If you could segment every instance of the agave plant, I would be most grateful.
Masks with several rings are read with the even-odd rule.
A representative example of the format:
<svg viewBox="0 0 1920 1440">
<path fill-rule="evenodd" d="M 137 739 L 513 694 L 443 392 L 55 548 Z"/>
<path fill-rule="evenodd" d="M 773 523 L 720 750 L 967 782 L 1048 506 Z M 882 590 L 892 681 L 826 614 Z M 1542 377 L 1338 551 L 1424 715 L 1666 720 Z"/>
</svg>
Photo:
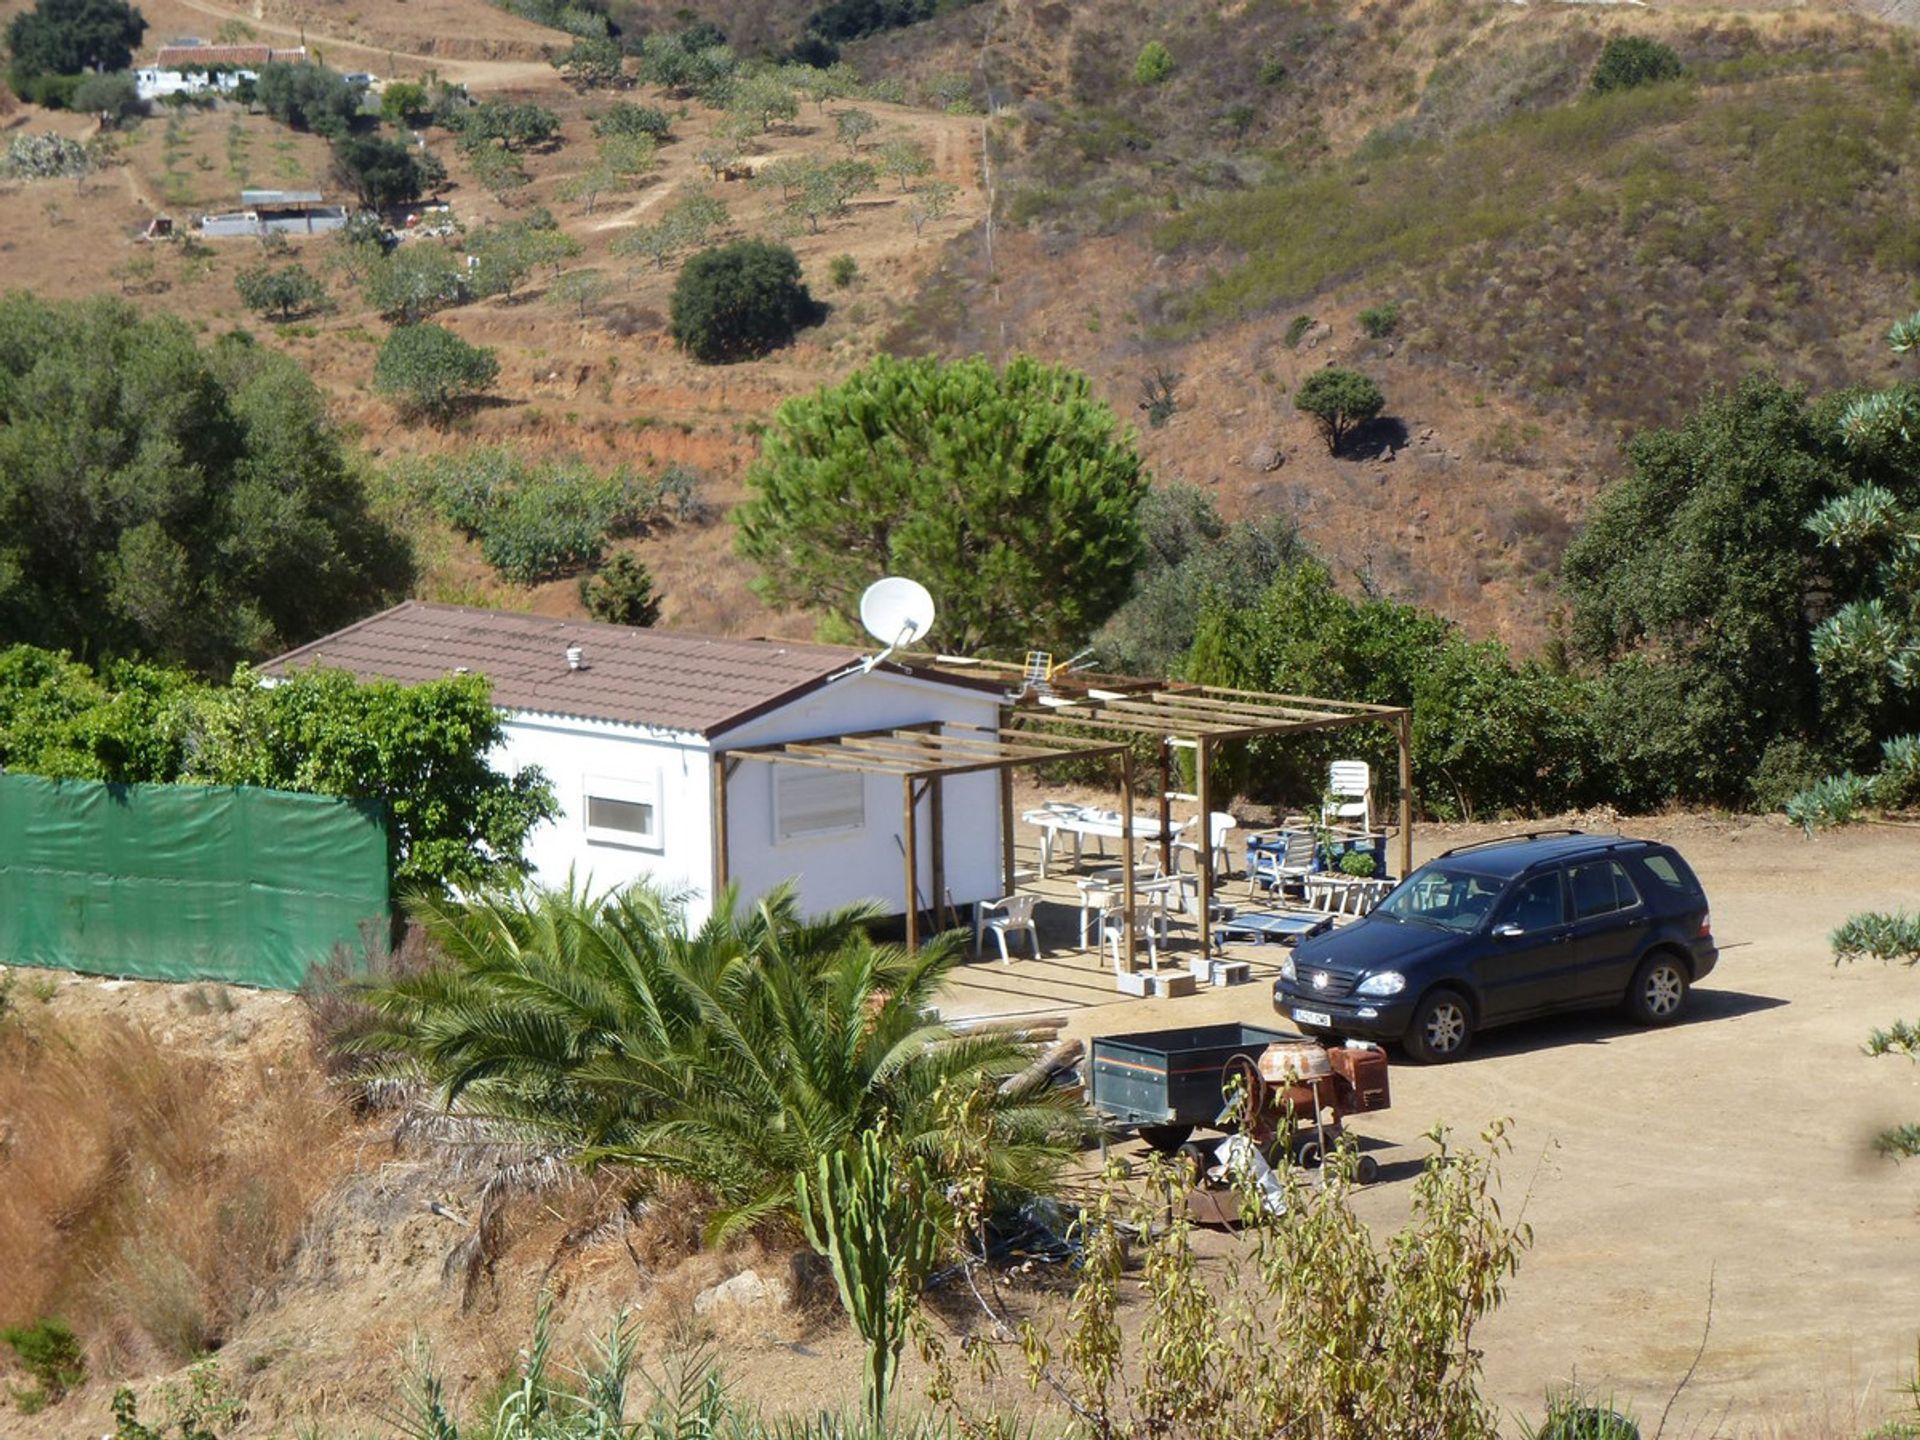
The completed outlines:
<svg viewBox="0 0 1920 1440">
<path fill-rule="evenodd" d="M 930 1007 L 961 952 L 957 937 L 943 937 L 914 954 L 869 938 L 873 908 L 851 907 L 808 920 L 787 887 L 746 908 L 730 890 L 701 927 L 687 927 L 682 898 L 640 885 L 602 898 L 571 886 L 470 902 L 422 900 L 416 912 L 445 958 L 427 973 L 381 982 L 369 994 L 381 1024 L 355 1043 L 391 1056 L 436 1087 L 445 1106 L 572 1149 L 584 1163 L 632 1165 L 698 1182 L 721 1202 L 708 1233 L 713 1242 L 770 1218 L 794 1215 L 794 1177 L 878 1126 L 938 1171 L 947 1150 L 944 1118 L 958 1096 L 983 1095 L 993 1129 L 993 1181 L 1034 1191 L 1049 1186 L 1084 1124 L 1077 1103 L 1053 1092 L 1009 1085 L 1034 1059 L 1035 1047 L 1017 1033 L 963 1034 L 939 1020 Z"/>
</svg>

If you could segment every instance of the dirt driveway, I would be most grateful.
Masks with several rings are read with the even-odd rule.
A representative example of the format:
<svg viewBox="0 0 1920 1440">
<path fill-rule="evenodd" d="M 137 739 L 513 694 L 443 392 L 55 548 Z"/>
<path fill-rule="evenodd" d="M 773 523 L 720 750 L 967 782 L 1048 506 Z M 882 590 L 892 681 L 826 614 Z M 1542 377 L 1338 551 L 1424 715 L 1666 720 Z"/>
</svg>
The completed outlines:
<svg viewBox="0 0 1920 1440">
<path fill-rule="evenodd" d="M 1606 1015 L 1541 1022 L 1489 1035 L 1470 1058 L 1447 1068 L 1395 1065 L 1393 1110 L 1365 1123 L 1387 1178 L 1362 1200 L 1368 1221 L 1390 1227 L 1406 1214 L 1406 1175 L 1426 1149 L 1420 1135 L 1437 1120 L 1468 1136 L 1494 1115 L 1513 1118 L 1516 1147 L 1503 1172 L 1509 1213 L 1522 1202 L 1537 1239 L 1502 1311 L 1483 1335 L 1491 1394 L 1507 1410 L 1537 1417 L 1542 1389 L 1570 1378 L 1629 1403 L 1644 1420 L 1656 1418 L 1699 1347 L 1712 1283 L 1712 1328 L 1696 1374 L 1676 1405 L 1668 1434 L 1707 1434 L 1719 1420 L 1768 1434 L 1844 1432 L 1892 1404 L 1888 1391 L 1911 1372 L 1920 1325 L 1920 1161 L 1897 1166 L 1870 1153 L 1871 1135 L 1893 1121 L 1920 1118 L 1920 1066 L 1858 1053 L 1869 1028 L 1920 1013 L 1920 973 L 1830 962 L 1827 933 L 1853 911 L 1920 904 L 1920 830 L 1873 827 L 1809 842 L 1779 821 L 1683 819 L 1633 823 L 1631 831 L 1676 842 L 1708 888 L 1723 960 L 1696 995 L 1690 1020 L 1667 1031 L 1639 1031 Z M 1068 1033 L 1080 1036 L 1272 1013 L 1265 983 L 1178 1000 L 1102 1003 L 1071 1011 Z M 1421 835 L 1420 855 L 1493 831 L 1466 827 Z"/>
</svg>

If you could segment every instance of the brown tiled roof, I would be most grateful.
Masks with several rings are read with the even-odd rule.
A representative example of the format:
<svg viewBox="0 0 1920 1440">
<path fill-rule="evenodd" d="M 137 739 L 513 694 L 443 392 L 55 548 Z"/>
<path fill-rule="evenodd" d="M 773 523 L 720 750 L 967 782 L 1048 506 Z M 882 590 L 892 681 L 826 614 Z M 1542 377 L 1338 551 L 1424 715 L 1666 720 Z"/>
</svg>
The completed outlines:
<svg viewBox="0 0 1920 1440">
<path fill-rule="evenodd" d="M 159 47 L 154 64 L 156 68 L 197 70 L 210 65 L 259 66 L 273 62 L 289 63 L 305 60 L 307 51 L 302 47 L 279 49 L 262 44 L 241 44 L 237 45 L 164 45 Z"/>
<path fill-rule="evenodd" d="M 540 712 L 715 735 L 819 684 L 861 657 L 853 649 L 783 641 L 734 639 L 410 601 L 274 659 L 261 668 L 271 676 L 311 666 L 343 669 L 361 678 L 415 683 L 467 670 L 490 678 L 495 703 L 508 710 Z M 569 670 L 565 649 L 582 646 L 584 668 Z M 965 684 L 942 676 L 942 684 Z"/>
</svg>

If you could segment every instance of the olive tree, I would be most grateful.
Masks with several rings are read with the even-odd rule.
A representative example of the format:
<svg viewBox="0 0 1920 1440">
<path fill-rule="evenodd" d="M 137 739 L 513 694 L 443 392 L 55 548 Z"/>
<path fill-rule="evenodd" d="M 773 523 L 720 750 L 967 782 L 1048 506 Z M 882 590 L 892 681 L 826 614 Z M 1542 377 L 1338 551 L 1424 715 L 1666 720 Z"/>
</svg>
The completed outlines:
<svg viewBox="0 0 1920 1440">
<path fill-rule="evenodd" d="M 1385 406 L 1385 397 L 1377 383 L 1360 372 L 1340 367 L 1331 367 L 1317 372 L 1301 383 L 1295 395 L 1295 407 L 1314 419 L 1331 453 L 1337 454 L 1345 440 L 1380 414 Z"/>
<path fill-rule="evenodd" d="M 1031 647 L 1068 647 L 1085 639 L 1125 599 L 1142 541 L 1136 513 L 1149 482 L 1132 439 L 1080 373 L 1021 356 L 1000 370 L 981 358 L 952 362 L 880 357 L 839 384 L 784 403 L 748 476 L 752 497 L 736 514 L 739 549 L 761 567 L 757 588 L 771 603 L 819 610 L 851 629 L 862 589 L 883 574 L 905 574 L 926 583 L 938 601 L 937 637 L 947 650 L 1017 654 Z"/>
</svg>

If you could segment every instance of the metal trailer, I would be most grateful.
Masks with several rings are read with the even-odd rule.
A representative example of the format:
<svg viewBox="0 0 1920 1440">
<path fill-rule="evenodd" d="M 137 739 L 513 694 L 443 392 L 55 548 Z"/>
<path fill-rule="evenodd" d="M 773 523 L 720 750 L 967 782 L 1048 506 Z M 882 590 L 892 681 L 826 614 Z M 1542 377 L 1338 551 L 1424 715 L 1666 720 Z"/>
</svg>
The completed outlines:
<svg viewBox="0 0 1920 1440">
<path fill-rule="evenodd" d="M 1102 1037 L 1092 1040 L 1088 1098 L 1096 1110 L 1120 1128 L 1135 1128 L 1145 1142 L 1168 1153 L 1178 1149 L 1197 1127 L 1219 1126 L 1225 1106 L 1222 1083 L 1228 1064 L 1237 1059 L 1254 1065 L 1269 1044 L 1302 1040 L 1297 1034 L 1234 1022 Z"/>
<path fill-rule="evenodd" d="M 1190 1213 L 1206 1223 L 1237 1223 L 1237 1197 L 1200 1148 L 1188 1143 L 1195 1129 L 1239 1130 L 1241 1114 L 1249 1118 L 1245 1128 L 1269 1164 L 1316 1168 L 1343 1133 L 1347 1116 L 1390 1108 L 1386 1053 L 1372 1044 L 1328 1048 L 1307 1037 L 1237 1022 L 1097 1038 L 1091 1043 L 1089 1101 L 1110 1123 L 1134 1129 L 1143 1141 L 1166 1154 L 1187 1153 L 1197 1164 L 1187 1203 Z M 1378 1164 L 1371 1155 L 1360 1155 L 1355 1176 L 1363 1185 L 1377 1178 Z"/>
</svg>

